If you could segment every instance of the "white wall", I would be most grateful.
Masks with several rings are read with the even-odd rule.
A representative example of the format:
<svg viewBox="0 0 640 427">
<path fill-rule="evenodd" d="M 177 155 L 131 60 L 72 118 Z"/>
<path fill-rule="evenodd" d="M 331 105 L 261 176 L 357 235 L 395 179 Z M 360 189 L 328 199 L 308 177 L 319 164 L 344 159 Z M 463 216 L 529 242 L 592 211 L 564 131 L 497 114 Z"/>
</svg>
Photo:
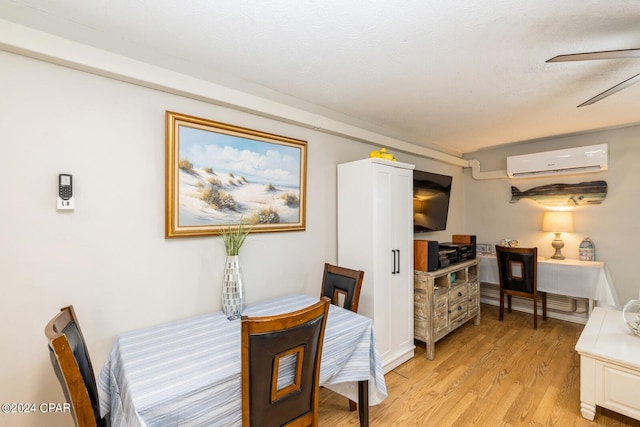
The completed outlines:
<svg viewBox="0 0 640 427">
<path fill-rule="evenodd" d="M 574 233 L 562 233 L 565 246 L 562 251 L 566 257 L 577 259 L 579 245 L 583 238 L 590 237 L 596 246 L 596 260 L 605 262 L 609 268 L 621 305 L 630 299 L 637 299 L 640 286 L 637 280 L 637 270 L 634 264 L 635 246 L 640 236 L 640 201 L 638 197 L 640 146 L 640 126 L 548 140 L 473 153 L 464 157 L 480 160 L 483 171 L 506 169 L 506 156 L 605 143 L 609 145 L 609 170 L 602 173 L 551 177 L 532 179 L 498 179 L 479 181 L 472 178 L 469 170 L 465 170 L 465 202 L 470 209 L 465 219 L 465 228 L 477 235 L 478 242 L 496 244 L 503 238 L 514 238 L 519 240 L 521 246 L 537 246 L 541 256 L 550 256 L 555 252 L 551 245 L 554 234 L 540 231 L 543 213 L 547 208 L 527 198 L 510 204 L 512 185 L 524 191 L 538 186 L 559 183 L 576 183 L 604 179 L 608 184 L 608 194 L 602 204 L 577 207 L 574 211 Z"/>
<path fill-rule="evenodd" d="M 294 292 L 318 295 L 324 262 L 336 262 L 336 165 L 340 163 L 365 157 L 377 147 L 275 121 L 0 51 L 0 121 L 2 153 L 0 172 L 0 291 L 4 344 L 0 354 L 0 402 L 61 402 L 65 401 L 52 369 L 43 332 L 44 325 L 62 306 L 73 304 L 80 319 L 97 374 L 102 367 L 117 333 L 219 309 L 224 248 L 219 237 L 164 239 L 164 113 L 169 110 L 308 141 L 307 231 L 252 234 L 240 253 L 249 302 Z M 416 164 L 418 168 L 454 175 L 454 198 L 448 226 L 455 232 L 463 231 L 463 181 L 461 168 L 395 152 L 399 161 Z M 69 426 L 70 415 L 0 414 L 0 425 L 23 426 Z M 55 206 L 58 173 L 73 173 L 76 208 L 74 212 L 57 212 Z"/>
</svg>

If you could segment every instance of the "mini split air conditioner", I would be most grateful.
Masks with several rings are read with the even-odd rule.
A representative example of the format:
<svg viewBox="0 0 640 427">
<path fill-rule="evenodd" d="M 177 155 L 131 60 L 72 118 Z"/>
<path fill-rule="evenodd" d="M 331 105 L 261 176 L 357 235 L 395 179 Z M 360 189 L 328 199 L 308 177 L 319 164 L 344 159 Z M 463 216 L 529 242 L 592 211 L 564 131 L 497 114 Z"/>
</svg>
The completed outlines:
<svg viewBox="0 0 640 427">
<path fill-rule="evenodd" d="M 584 173 L 605 171 L 608 170 L 608 148 L 607 144 L 595 145 L 515 156 L 511 156 L 507 157 L 507 173 L 510 178 L 522 178 L 555 175 Z"/>
</svg>

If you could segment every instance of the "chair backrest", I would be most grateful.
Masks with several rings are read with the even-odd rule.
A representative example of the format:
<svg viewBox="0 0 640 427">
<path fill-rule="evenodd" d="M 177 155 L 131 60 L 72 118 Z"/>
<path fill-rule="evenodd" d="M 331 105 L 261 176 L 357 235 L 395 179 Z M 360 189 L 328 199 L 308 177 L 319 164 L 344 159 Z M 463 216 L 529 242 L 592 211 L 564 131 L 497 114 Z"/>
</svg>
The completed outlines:
<svg viewBox="0 0 640 427">
<path fill-rule="evenodd" d="M 357 312 L 364 273 L 364 271 L 350 269 L 325 263 L 321 296 L 329 297 L 333 305 L 337 305 L 354 312 Z"/>
<path fill-rule="evenodd" d="M 500 287 L 505 290 L 534 294 L 537 290 L 537 248 L 521 248 L 507 247 L 496 245 L 496 253 L 498 264 L 500 283 Z"/>
<path fill-rule="evenodd" d="M 297 426 L 318 426 L 319 381 L 320 365 L 324 334 L 330 301 L 324 297 L 321 301 L 301 310 L 281 315 L 249 318 L 243 315 L 241 322 L 242 408 L 242 426 L 281 426 L 293 423 Z"/>
<path fill-rule="evenodd" d="M 100 426 L 104 424 L 100 416 L 98 394 L 94 372 L 84 338 L 74 312 L 73 305 L 64 308 L 45 326 L 45 335 L 49 341 L 48 345 L 52 364 L 55 372 L 59 380 L 66 398 L 71 406 L 71 410 L 76 426 L 80 427 L 91 426 Z"/>
</svg>

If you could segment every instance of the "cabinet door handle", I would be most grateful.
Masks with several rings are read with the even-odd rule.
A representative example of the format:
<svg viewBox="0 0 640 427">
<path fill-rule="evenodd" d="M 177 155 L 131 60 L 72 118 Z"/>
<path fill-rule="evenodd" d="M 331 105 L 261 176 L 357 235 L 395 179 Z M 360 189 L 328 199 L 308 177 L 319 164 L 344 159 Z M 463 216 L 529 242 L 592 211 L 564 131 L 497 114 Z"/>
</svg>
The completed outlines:
<svg viewBox="0 0 640 427">
<path fill-rule="evenodd" d="M 399 274 L 400 274 L 400 251 L 398 248 L 397 253 L 397 266 L 396 273 Z"/>
<path fill-rule="evenodd" d="M 392 274 L 396 274 L 396 249 L 392 250 L 393 258 L 393 265 Z"/>
</svg>

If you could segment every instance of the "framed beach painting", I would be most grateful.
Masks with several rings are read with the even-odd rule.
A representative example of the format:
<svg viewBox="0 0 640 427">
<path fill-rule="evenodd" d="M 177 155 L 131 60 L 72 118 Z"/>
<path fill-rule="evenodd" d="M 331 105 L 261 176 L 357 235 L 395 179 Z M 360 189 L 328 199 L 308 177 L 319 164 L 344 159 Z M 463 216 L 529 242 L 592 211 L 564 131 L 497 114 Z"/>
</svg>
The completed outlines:
<svg viewBox="0 0 640 427">
<path fill-rule="evenodd" d="M 166 137 L 165 234 L 167 238 L 211 235 L 220 234 L 223 228 L 240 224 L 252 224 L 252 232 L 292 231 L 305 229 L 306 181 L 306 141 L 281 136 L 167 111 L 166 116 Z"/>
</svg>

